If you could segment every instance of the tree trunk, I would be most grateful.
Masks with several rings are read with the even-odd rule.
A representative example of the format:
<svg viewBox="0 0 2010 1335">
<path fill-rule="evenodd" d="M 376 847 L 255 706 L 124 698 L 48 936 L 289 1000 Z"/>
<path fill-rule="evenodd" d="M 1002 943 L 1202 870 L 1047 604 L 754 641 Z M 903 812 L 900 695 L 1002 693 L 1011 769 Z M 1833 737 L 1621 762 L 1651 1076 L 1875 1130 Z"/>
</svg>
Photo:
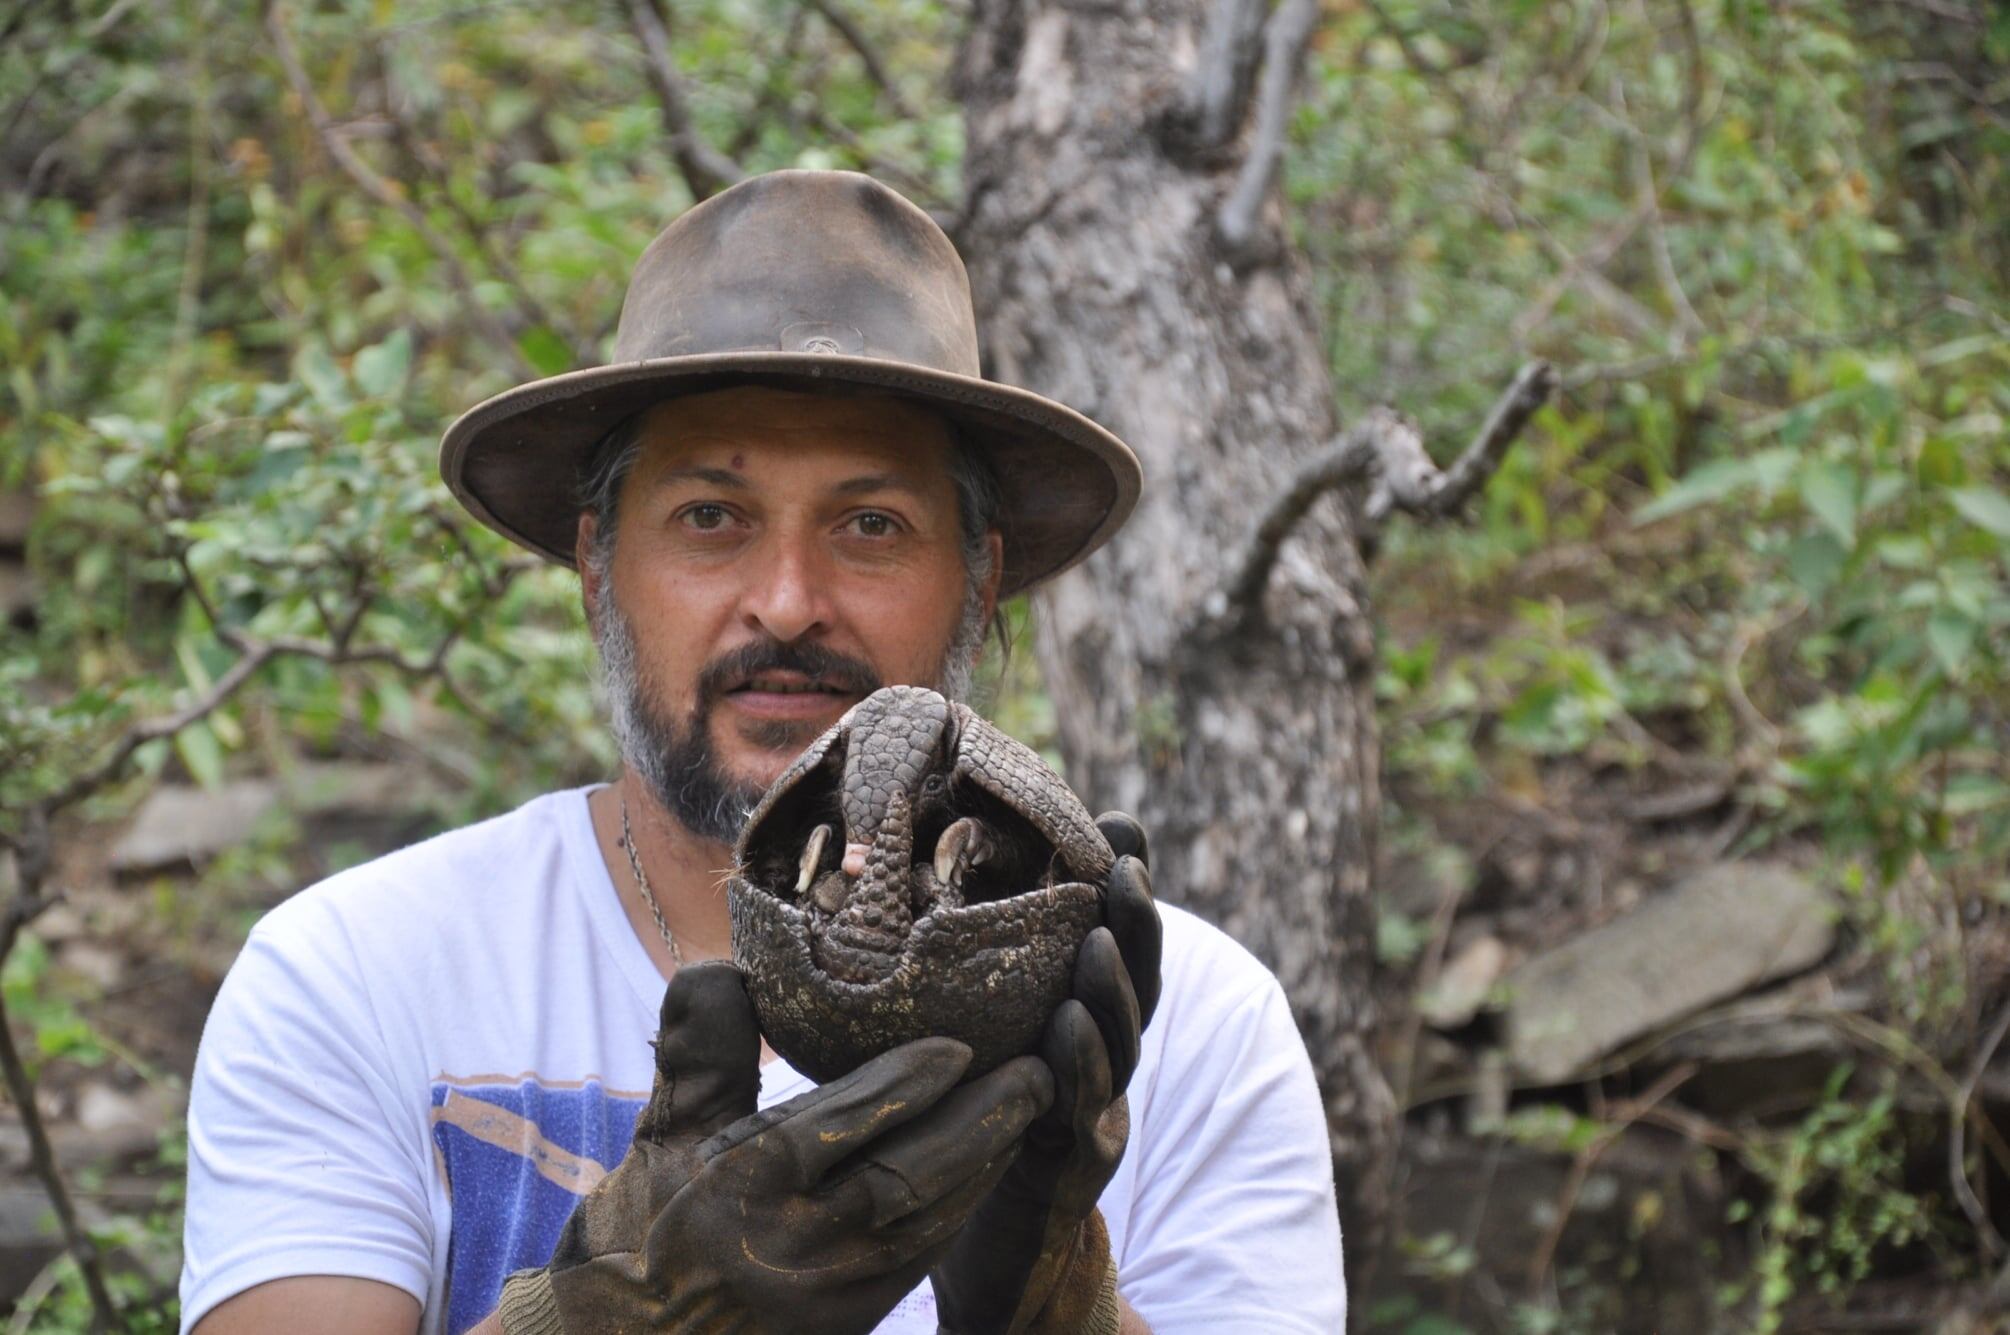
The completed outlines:
<svg viewBox="0 0 2010 1335">
<path fill-rule="evenodd" d="M 1382 1217 L 1396 1112 L 1372 1050 L 1372 874 L 1379 768 L 1363 570 L 1347 508 L 1332 497 L 1315 504 L 1282 546 L 1251 617 L 1222 616 L 1221 594 L 1266 508 L 1293 470 L 1336 435 L 1326 357 L 1305 264 L 1281 232 L 1272 182 L 1254 178 L 1263 212 L 1239 245 L 1225 240 L 1221 212 L 1260 133 L 1248 128 L 1261 4 L 1213 0 L 1214 14 L 1198 0 L 978 0 L 957 75 L 967 120 L 965 216 L 958 241 L 969 263 L 993 376 L 1067 402 L 1118 432 L 1141 456 L 1147 484 L 1134 519 L 1113 543 L 1040 596 L 1038 655 L 1056 710 L 1069 778 L 1090 802 L 1132 810 L 1151 832 L 1157 892 L 1223 926 L 1274 968 L 1290 996 L 1322 1084 L 1339 1172 L 1351 1262 L 1363 1258 Z M 1218 100 L 1197 91 L 1207 61 Z"/>
</svg>

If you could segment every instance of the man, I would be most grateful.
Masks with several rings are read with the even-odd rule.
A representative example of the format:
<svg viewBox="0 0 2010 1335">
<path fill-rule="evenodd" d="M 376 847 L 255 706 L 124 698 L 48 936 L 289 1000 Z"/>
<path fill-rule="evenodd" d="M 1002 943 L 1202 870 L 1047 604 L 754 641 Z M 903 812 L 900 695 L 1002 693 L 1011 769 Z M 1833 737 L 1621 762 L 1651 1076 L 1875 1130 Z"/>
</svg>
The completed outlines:
<svg viewBox="0 0 2010 1335">
<path fill-rule="evenodd" d="M 1100 822 L 1119 854 L 1104 910 L 1039 1051 L 965 1083 L 966 1049 L 945 1039 L 907 1045 L 817 1089 L 762 1046 L 730 953 L 722 875 L 743 814 L 804 745 L 882 683 L 962 689 L 998 601 L 1082 559 L 1126 519 L 1141 481 L 1128 447 L 1064 406 L 982 379 L 962 262 L 929 218 L 879 183 L 849 173 L 783 172 L 753 179 L 683 214 L 637 263 L 610 366 L 534 382 L 479 405 L 448 430 L 441 459 L 448 485 L 475 515 L 518 543 L 579 568 L 625 766 L 613 785 L 559 794 L 334 877 L 274 910 L 253 933 L 211 1012 L 192 1087 L 184 1329 L 312 1332 L 696 1330 L 1337 1331 L 1345 1319 L 1330 1159 L 1311 1069 L 1275 979 L 1224 935 L 1175 909 L 1153 912 L 1141 831 L 1121 816 Z"/>
</svg>

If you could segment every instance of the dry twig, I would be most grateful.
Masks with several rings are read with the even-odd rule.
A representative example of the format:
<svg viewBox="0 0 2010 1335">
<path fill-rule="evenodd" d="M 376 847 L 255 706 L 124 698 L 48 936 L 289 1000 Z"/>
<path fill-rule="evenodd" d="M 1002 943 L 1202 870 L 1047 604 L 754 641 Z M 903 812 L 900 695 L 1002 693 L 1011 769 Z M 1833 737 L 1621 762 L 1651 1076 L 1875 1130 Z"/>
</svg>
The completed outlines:
<svg viewBox="0 0 2010 1335">
<path fill-rule="evenodd" d="M 675 65 L 666 20 L 653 0 L 629 0 L 631 23 L 643 48 L 645 68 L 658 96 L 660 114 L 673 157 L 695 199 L 703 199 L 743 179 L 745 174 L 739 165 L 705 141 L 695 126 L 683 80 Z"/>
<path fill-rule="evenodd" d="M 108 1331 L 118 1328 L 117 1311 L 106 1282 L 102 1258 L 95 1241 L 82 1226 L 73 1198 L 56 1159 L 35 1093 L 34 1082 L 14 1040 L 4 995 L 0 995 L 0 1075 L 13 1102 L 28 1144 L 30 1169 L 40 1182 L 58 1222 L 66 1249 L 77 1266 L 93 1309 L 93 1331 Z M 30 808 L 16 846 L 17 885 L 0 918 L 0 963 L 10 955 L 22 931 L 56 901 L 47 890 L 50 847 L 48 811 Z"/>
<path fill-rule="evenodd" d="M 1245 115 L 1261 51 L 1264 20 L 1268 9 L 1263 0 L 1218 0 L 1209 9 L 1198 61 L 1179 121 L 1181 130 L 1194 147 L 1205 150 L 1219 147 L 1233 138 Z"/>
<path fill-rule="evenodd" d="M 1994 1261 L 2005 1253 L 2005 1241 L 1992 1223 L 1970 1184 L 1966 1164 L 1966 1131 L 1977 1087 L 1988 1065 L 2010 1030 L 2010 1001 L 2000 1008 L 1973 1057 L 1968 1070 L 1949 1108 L 1950 1132 L 1948 1151 L 1948 1170 L 1950 1183 L 1957 1201 L 1982 1242 L 1987 1259 Z"/>
<path fill-rule="evenodd" d="M 1638 1097 L 1617 1105 L 1615 1118 L 1591 1143 L 1578 1152 L 1556 1203 L 1553 1221 L 1529 1263 L 1526 1277 L 1528 1289 L 1533 1293 L 1540 1290 L 1554 1260 L 1556 1251 L 1582 1189 L 1598 1159 L 1631 1125 L 1640 1120 L 1697 1072 L 1694 1063 L 1686 1063 L 1670 1070 Z"/>
<path fill-rule="evenodd" d="M 1258 88 L 1254 139 L 1235 182 L 1216 217 L 1216 237 L 1232 259 L 1247 259 L 1254 253 L 1259 210 L 1269 195 L 1282 159 L 1287 126 L 1297 97 L 1297 86 L 1309 44 L 1319 18 L 1319 0 L 1281 0 L 1265 28 L 1265 55 Z"/>
<path fill-rule="evenodd" d="M 834 29 L 860 58 L 870 79 L 887 99 L 890 110 L 900 119 L 911 120 L 917 115 L 901 94 L 891 73 L 868 38 L 851 17 L 833 0 L 808 0 L 809 7 Z"/>
<path fill-rule="evenodd" d="M 477 296 L 475 280 L 450 242 L 437 231 L 400 186 L 382 176 L 358 155 L 336 126 L 309 80 L 279 3 L 268 0 L 264 21 L 289 84 L 297 96 L 324 151 L 366 194 L 404 219 L 445 267 L 460 303 L 472 322 L 492 341 L 506 351 L 522 374 L 529 378 L 537 373 L 522 353 L 509 329 Z"/>
</svg>

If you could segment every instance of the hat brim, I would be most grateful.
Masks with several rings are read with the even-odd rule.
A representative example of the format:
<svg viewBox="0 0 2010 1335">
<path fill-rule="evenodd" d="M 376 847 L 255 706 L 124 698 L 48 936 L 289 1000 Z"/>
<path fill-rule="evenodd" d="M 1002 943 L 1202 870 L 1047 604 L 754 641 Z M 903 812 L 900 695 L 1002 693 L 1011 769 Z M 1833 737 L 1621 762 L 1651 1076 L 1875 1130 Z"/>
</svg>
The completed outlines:
<svg viewBox="0 0 2010 1335">
<path fill-rule="evenodd" d="M 578 515 L 577 480 L 586 454 L 612 427 L 660 400 L 751 383 L 818 393 L 885 393 L 933 407 L 951 421 L 960 439 L 985 451 L 1001 488 L 1004 549 L 1000 596 L 1009 596 L 1066 570 L 1100 546 L 1129 518 L 1143 480 L 1136 456 L 1119 438 L 1063 404 L 1015 387 L 888 360 L 850 355 L 775 351 L 716 353 L 635 361 L 571 372 L 514 387 L 470 409 L 451 425 L 442 439 L 440 469 L 448 488 L 476 518 L 505 537 L 555 562 L 573 567 Z"/>
</svg>

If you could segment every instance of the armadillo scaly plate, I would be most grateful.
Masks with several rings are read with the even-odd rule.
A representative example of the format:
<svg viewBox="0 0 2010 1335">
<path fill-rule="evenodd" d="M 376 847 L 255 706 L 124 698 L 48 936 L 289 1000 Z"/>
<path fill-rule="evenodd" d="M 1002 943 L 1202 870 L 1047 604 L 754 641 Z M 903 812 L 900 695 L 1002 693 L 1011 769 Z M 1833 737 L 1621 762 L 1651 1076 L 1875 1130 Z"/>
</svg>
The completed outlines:
<svg viewBox="0 0 2010 1335">
<path fill-rule="evenodd" d="M 931 690 L 902 686 L 879 690 L 855 706 L 777 780 L 750 817 L 739 842 L 729 893 L 734 961 L 743 971 L 765 1035 L 774 1050 L 814 1080 L 829 1081 L 895 1045 L 932 1034 L 957 1038 L 973 1048 L 972 1076 L 1033 1049 L 1052 1012 L 1070 993 L 1074 961 L 1083 939 L 1102 919 L 1101 890 L 1113 862 L 1111 849 L 1078 799 L 1034 752 Z"/>
</svg>

